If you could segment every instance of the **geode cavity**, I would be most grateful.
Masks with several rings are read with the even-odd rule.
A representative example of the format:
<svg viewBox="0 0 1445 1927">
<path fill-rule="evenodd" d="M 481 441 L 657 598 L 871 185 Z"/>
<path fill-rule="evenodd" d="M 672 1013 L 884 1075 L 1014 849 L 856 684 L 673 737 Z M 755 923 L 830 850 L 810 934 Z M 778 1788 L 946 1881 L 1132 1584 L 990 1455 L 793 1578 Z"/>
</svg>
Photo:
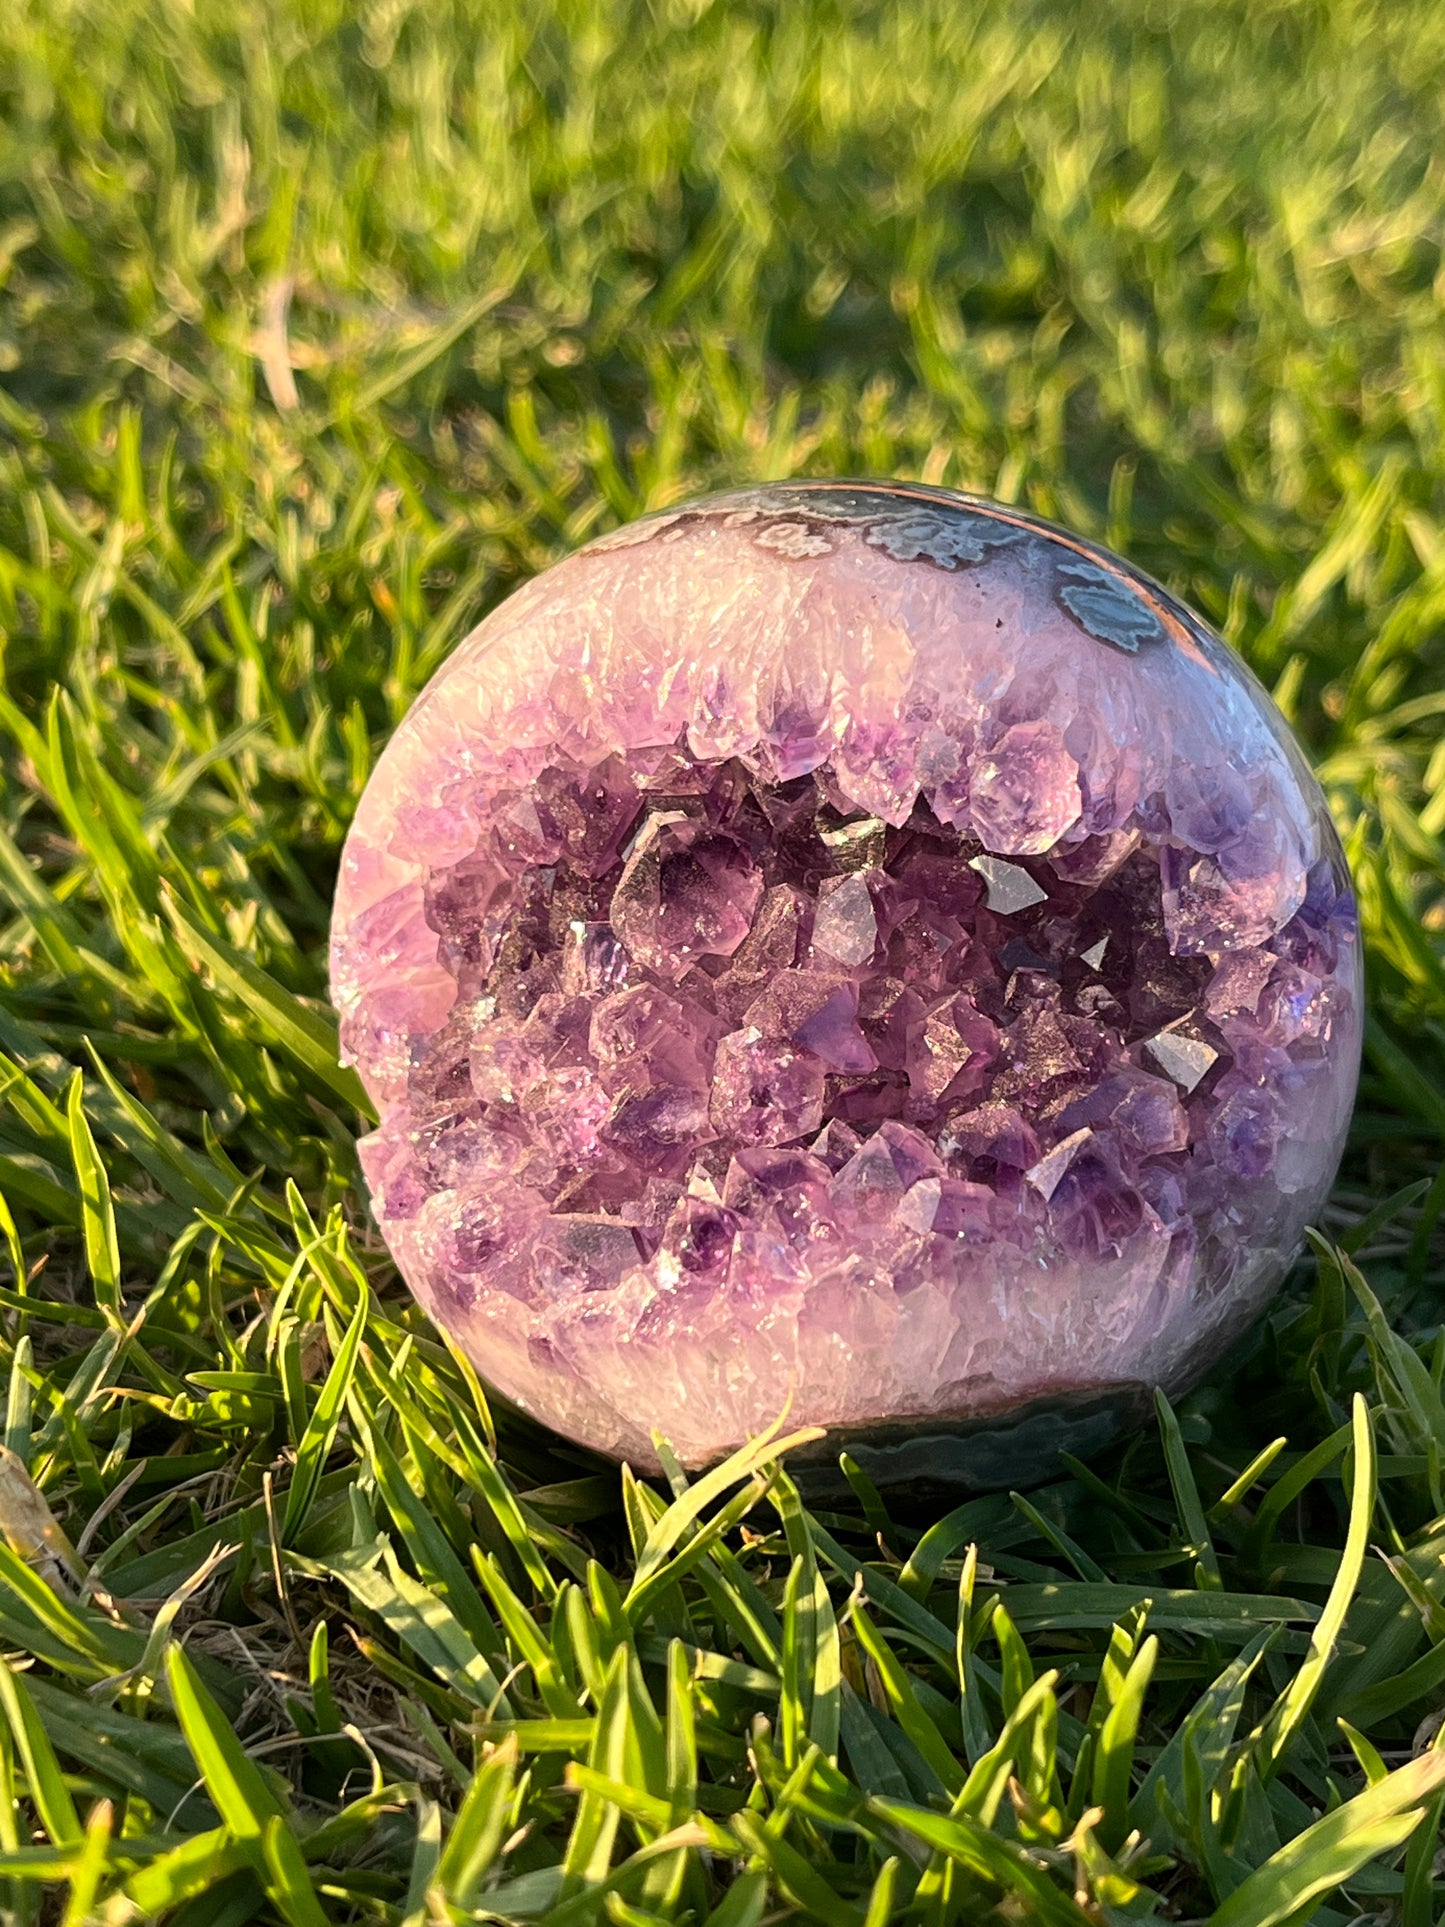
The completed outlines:
<svg viewBox="0 0 1445 1927">
<path fill-rule="evenodd" d="M 488 618 L 436 676 L 387 747 L 360 804 L 337 890 L 331 974 L 345 1043 L 382 1115 L 361 1151 L 379 1225 L 416 1295 L 500 1391 L 574 1439 L 652 1465 L 654 1428 L 692 1465 L 713 1459 L 781 1412 L 839 1430 L 974 1423 L 1045 1398 L 1191 1380 L 1265 1301 L 1327 1193 L 1348 1124 L 1361 1034 L 1357 923 L 1343 860 L 1319 790 L 1265 693 L 1199 618 L 1118 559 L 1014 510 L 919 487 L 794 484 L 711 499 L 625 527 L 534 579 Z"/>
</svg>

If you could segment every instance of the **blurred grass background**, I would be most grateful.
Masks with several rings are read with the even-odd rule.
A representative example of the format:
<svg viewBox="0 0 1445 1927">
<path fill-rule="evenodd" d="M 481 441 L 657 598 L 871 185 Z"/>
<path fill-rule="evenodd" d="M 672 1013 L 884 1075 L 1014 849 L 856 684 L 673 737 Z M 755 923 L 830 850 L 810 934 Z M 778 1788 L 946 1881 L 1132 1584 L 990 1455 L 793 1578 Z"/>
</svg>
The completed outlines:
<svg viewBox="0 0 1445 1927">
<path fill-rule="evenodd" d="M 10 1923 L 608 1920 L 1141 1920 L 1434 1922 L 1444 1656 L 1441 1141 L 1445 1128 L 1445 267 L 1445 9 L 1350 0 L 917 0 L 717 1 L 12 0 L 0 23 L 0 1164 L 6 1405 L 0 1586 L 0 1918 Z M 1369 944 L 1373 1017 L 1357 1132 L 1328 1227 L 1363 1263 L 1308 1266 L 1231 1368 L 1097 1473 L 930 1522 L 896 1520 L 860 1481 L 852 1513 L 808 1514 L 781 1471 L 739 1531 L 696 1534 L 727 1488 L 675 1508 L 497 1415 L 408 1306 L 364 1217 L 351 1142 L 363 1123 L 322 1002 L 328 898 L 345 823 L 387 733 L 466 627 L 521 579 L 596 531 L 702 487 L 803 473 L 907 475 L 1015 500 L 1119 547 L 1206 612 L 1272 687 L 1319 766 L 1356 869 Z"/>
</svg>

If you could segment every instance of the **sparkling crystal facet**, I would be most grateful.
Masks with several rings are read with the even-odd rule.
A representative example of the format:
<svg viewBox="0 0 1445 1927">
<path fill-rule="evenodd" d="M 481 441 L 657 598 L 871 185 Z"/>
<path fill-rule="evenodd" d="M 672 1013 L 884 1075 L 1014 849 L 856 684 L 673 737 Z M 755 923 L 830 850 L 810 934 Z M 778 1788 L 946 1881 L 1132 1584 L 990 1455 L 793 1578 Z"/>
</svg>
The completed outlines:
<svg viewBox="0 0 1445 1927">
<path fill-rule="evenodd" d="M 1325 1196 L 1347 1127 L 1359 1051 L 1360 983 L 1354 900 L 1320 794 L 1266 696 L 1199 619 L 1123 563 L 1013 510 L 910 486 L 797 484 L 715 499 L 661 515 L 600 540 L 518 591 L 454 654 L 396 733 L 362 799 L 338 883 L 331 976 L 345 1044 L 382 1116 L 360 1151 L 379 1224 L 416 1294 L 502 1392 L 576 1439 L 653 1466 L 655 1427 L 690 1465 L 714 1459 L 781 1411 L 846 1432 L 900 1423 L 939 1430 L 1011 1412 L 1049 1395 L 1189 1382 L 1265 1300 Z"/>
</svg>

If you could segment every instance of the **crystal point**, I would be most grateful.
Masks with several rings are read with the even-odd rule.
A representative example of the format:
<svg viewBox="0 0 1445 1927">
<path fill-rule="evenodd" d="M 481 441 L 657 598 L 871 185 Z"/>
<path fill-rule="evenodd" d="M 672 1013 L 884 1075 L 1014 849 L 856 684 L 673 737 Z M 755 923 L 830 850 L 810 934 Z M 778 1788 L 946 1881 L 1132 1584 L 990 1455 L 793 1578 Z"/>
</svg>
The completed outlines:
<svg viewBox="0 0 1445 1927">
<path fill-rule="evenodd" d="M 1195 1089 L 1218 1059 L 1219 1054 L 1204 1040 L 1181 1031 L 1167 1030 L 1145 1041 L 1142 1048 L 1147 1056 L 1187 1094 Z"/>
<path fill-rule="evenodd" d="M 1024 867 L 1006 862 L 995 856 L 981 855 L 971 859 L 971 864 L 984 878 L 988 886 L 987 907 L 999 915 L 1011 915 L 1047 900 L 1047 894 Z"/>
<path fill-rule="evenodd" d="M 866 872 L 855 872 L 826 880 L 819 890 L 813 926 L 813 948 L 821 956 L 851 968 L 870 962 L 877 945 L 878 922 Z"/>
</svg>

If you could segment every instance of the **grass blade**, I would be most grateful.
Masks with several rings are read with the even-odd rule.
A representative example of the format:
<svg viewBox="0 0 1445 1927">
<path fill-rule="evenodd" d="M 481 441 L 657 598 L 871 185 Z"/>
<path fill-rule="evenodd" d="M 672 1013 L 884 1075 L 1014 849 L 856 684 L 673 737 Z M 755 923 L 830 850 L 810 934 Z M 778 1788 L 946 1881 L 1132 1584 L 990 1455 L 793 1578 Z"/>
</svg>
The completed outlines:
<svg viewBox="0 0 1445 1927">
<path fill-rule="evenodd" d="M 253 1015 L 269 1039 L 277 1043 L 306 1074 L 319 1080 L 332 1094 L 363 1118 L 374 1119 L 375 1113 L 355 1072 L 340 1063 L 335 1020 L 309 1008 L 265 973 L 251 959 L 218 936 L 206 930 L 194 913 L 167 889 L 161 899 L 184 950 Z"/>
<path fill-rule="evenodd" d="M 1422 1817 L 1425 1802 L 1445 1783 L 1445 1754 L 1431 1752 L 1403 1767 L 1316 1822 L 1283 1847 L 1247 1878 L 1210 1917 L 1206 1927 L 1279 1927 L 1302 1916 L 1304 1910 L 1348 1880 L 1370 1860 L 1397 1849 L 1411 1834 Z"/>
<path fill-rule="evenodd" d="M 108 1180 L 84 1111 L 83 1077 L 77 1070 L 69 1086 L 66 1104 L 71 1152 L 81 1199 L 83 1227 L 88 1264 L 99 1307 L 117 1322 L 121 1321 L 121 1263 L 115 1216 Z"/>
<path fill-rule="evenodd" d="M 1267 1780 L 1282 1767 L 1295 1734 L 1308 1714 L 1331 1661 L 1364 1566 L 1376 1501 L 1376 1460 L 1370 1415 L 1362 1395 L 1355 1395 L 1352 1422 L 1354 1467 L 1349 1524 L 1345 1546 L 1327 1602 L 1312 1632 L 1307 1659 L 1274 1708 L 1264 1730 L 1259 1749 L 1260 1771 Z"/>
<path fill-rule="evenodd" d="M 368 1315 L 368 1299 L 363 1293 L 327 1374 L 297 1450 L 295 1466 L 288 1492 L 280 1536 L 282 1546 L 292 1546 L 310 1511 L 335 1440 L 352 1381 Z"/>
</svg>

